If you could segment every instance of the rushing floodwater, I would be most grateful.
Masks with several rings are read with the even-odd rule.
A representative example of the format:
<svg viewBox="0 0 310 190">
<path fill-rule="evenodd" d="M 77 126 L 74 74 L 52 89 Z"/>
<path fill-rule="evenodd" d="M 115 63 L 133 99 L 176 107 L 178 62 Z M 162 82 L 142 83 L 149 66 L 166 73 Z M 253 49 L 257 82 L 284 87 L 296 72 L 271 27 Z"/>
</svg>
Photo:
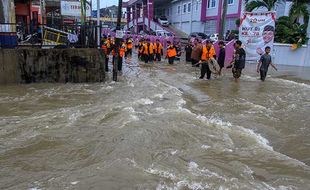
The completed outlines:
<svg viewBox="0 0 310 190">
<path fill-rule="evenodd" d="M 241 190 L 291 190 L 295 189 L 306 190 L 310 189 L 310 90 L 309 68 L 280 67 L 278 73 L 270 72 L 266 82 L 259 82 L 257 74 L 253 72 L 254 66 L 248 66 L 238 85 L 231 80 L 231 74 L 228 70 L 224 76 L 210 81 L 198 80 L 197 69 L 178 63 L 172 67 L 165 64 L 148 67 L 127 67 L 118 83 L 111 82 L 92 84 L 37 84 L 0 87 L 0 189 L 59 189 L 156 190 L 172 189 L 189 190 L 213 189 L 220 190 L 232 189 Z"/>
</svg>

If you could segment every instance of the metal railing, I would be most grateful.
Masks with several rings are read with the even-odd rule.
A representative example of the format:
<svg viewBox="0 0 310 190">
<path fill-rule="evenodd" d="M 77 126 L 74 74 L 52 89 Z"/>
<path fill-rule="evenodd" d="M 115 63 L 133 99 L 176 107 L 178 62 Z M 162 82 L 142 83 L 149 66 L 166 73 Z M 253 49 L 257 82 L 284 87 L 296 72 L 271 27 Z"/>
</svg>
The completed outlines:
<svg viewBox="0 0 310 190">
<path fill-rule="evenodd" d="M 82 25 L 67 24 L 65 25 L 29 25 L 13 23 L 0 23 L 0 28 L 12 28 L 8 31 L 15 31 L 13 32 L 7 32 L 4 30 L 0 30 L 0 48 L 7 48 L 31 47 L 42 48 L 63 48 L 67 47 L 84 48 L 97 48 L 97 32 L 99 27 L 101 32 L 101 26 L 99 26 L 89 23 Z"/>
</svg>

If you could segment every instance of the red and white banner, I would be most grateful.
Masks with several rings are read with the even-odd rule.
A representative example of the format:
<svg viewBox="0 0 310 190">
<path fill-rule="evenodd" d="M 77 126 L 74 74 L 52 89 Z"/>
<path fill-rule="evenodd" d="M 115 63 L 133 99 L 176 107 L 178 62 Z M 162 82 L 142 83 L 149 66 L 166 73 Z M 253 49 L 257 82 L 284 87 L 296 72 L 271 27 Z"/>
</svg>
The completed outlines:
<svg viewBox="0 0 310 190">
<path fill-rule="evenodd" d="M 81 15 L 81 5 L 80 1 L 68 1 L 62 0 L 61 3 L 61 15 L 70 16 L 80 17 Z M 87 3 L 86 8 L 86 15 L 87 17 L 91 16 L 91 8 Z"/>
<path fill-rule="evenodd" d="M 261 54 L 264 54 L 265 47 L 269 46 L 273 49 L 274 38 L 275 32 L 275 19 L 276 17 L 275 12 L 270 12 L 258 13 L 246 12 L 242 14 L 239 32 L 239 38 L 242 42 L 245 50 L 247 54 L 247 60 L 258 60 Z"/>
</svg>

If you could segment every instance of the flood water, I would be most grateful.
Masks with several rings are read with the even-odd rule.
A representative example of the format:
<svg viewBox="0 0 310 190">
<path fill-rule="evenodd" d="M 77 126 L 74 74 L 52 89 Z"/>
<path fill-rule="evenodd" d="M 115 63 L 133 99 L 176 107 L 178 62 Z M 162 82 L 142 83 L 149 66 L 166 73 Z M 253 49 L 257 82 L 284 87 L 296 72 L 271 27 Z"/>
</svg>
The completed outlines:
<svg viewBox="0 0 310 190">
<path fill-rule="evenodd" d="M 172 67 L 164 63 L 150 66 L 132 67 L 124 66 L 124 72 L 117 83 L 111 82 L 92 84 L 39 84 L 0 86 L 0 189 L 76 189 L 137 190 L 196 190 L 209 189 L 224 190 L 228 189 L 239 190 L 310 190 L 310 68 L 280 67 L 278 73 L 271 70 L 265 82 L 259 82 L 254 66 L 248 64 L 239 84 L 232 81 L 231 71 L 226 71 L 224 76 L 210 81 L 197 80 L 199 70 L 183 63 L 176 62 Z"/>
</svg>

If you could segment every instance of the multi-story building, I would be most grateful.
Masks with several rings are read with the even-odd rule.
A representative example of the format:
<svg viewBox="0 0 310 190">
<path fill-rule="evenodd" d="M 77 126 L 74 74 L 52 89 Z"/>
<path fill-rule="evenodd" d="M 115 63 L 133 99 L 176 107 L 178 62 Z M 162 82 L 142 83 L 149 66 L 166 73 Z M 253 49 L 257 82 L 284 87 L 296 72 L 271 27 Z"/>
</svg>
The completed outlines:
<svg viewBox="0 0 310 190">
<path fill-rule="evenodd" d="M 149 29 L 158 28 L 155 23 L 151 23 L 160 16 L 166 16 L 174 29 L 180 30 L 188 34 L 192 32 L 202 32 L 209 34 L 218 33 L 220 29 L 220 21 L 223 10 L 222 9 L 223 0 L 147 0 L 131 0 L 123 4 L 127 9 L 128 28 L 134 27 L 138 31 L 145 29 Z M 244 0 L 227 0 L 228 2 L 227 13 L 225 25 L 225 30 L 237 30 L 236 21 L 240 16 L 244 9 Z M 288 15 L 291 2 L 290 0 L 282 1 L 276 4 L 275 9 L 277 13 L 277 17 Z M 264 9 L 259 9 L 255 11 L 260 11 Z M 168 30 L 170 28 L 162 28 Z"/>
</svg>

